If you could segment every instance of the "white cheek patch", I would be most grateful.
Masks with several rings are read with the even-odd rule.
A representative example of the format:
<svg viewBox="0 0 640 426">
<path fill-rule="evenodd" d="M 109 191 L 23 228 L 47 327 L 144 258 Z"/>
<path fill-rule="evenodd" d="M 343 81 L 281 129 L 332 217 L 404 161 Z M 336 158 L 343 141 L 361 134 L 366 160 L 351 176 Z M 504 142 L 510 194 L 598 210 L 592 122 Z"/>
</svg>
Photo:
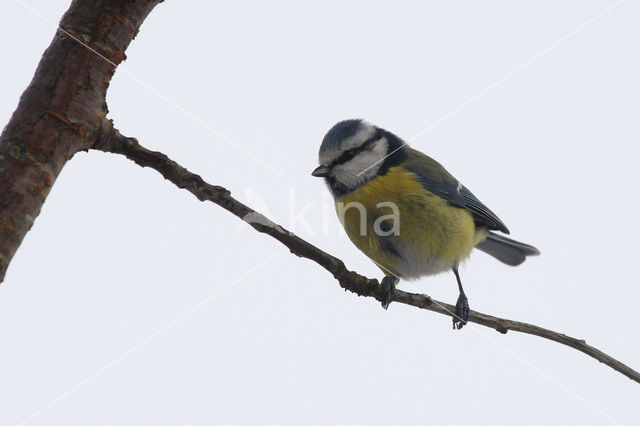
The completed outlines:
<svg viewBox="0 0 640 426">
<path fill-rule="evenodd" d="M 370 150 L 366 150 L 361 152 L 348 162 L 335 166 L 332 171 L 332 175 L 341 183 L 350 189 L 354 189 L 375 177 L 382 166 L 381 161 L 386 156 L 388 143 L 386 138 L 383 137 L 375 142 Z"/>
</svg>

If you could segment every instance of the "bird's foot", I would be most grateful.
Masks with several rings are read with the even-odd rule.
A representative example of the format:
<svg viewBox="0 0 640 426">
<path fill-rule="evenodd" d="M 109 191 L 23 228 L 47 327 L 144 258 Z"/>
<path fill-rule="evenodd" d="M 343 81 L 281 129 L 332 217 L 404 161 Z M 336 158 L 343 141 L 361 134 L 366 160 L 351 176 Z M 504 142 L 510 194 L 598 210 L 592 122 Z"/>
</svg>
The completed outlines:
<svg viewBox="0 0 640 426">
<path fill-rule="evenodd" d="M 384 293 L 383 301 L 381 302 L 383 309 L 386 310 L 393 299 L 395 294 L 395 286 L 399 280 L 395 277 L 391 276 L 386 276 L 382 279 L 381 283 Z"/>
<path fill-rule="evenodd" d="M 453 318 L 453 329 L 460 330 L 465 324 L 466 326 L 469 316 L 470 309 L 469 307 L 468 298 L 462 292 L 457 300 L 456 307 L 456 312 Z"/>
</svg>

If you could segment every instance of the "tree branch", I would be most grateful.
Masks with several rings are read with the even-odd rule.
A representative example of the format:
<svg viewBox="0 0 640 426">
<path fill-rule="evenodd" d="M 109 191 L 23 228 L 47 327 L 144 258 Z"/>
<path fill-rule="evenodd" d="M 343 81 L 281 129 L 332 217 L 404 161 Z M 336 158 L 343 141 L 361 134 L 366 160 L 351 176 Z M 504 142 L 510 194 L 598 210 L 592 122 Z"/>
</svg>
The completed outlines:
<svg viewBox="0 0 640 426">
<path fill-rule="evenodd" d="M 253 228 L 278 240 L 294 254 L 314 261 L 331 273 L 343 288 L 361 296 L 373 297 L 380 302 L 383 298 L 383 291 L 377 280 L 368 278 L 347 269 L 341 260 L 327 253 L 285 229 L 232 197 L 227 189 L 207 183 L 199 175 L 192 173 L 162 153 L 149 150 L 139 145 L 136 139 L 122 136 L 112 125 L 111 120 L 104 120 L 101 135 L 93 149 L 123 155 L 142 167 L 149 167 L 157 171 L 165 178 L 177 186 L 190 192 L 201 201 L 211 201 L 250 224 Z M 474 311 L 470 311 L 469 321 L 494 329 L 503 334 L 509 330 L 533 335 L 557 342 L 580 351 L 635 381 L 640 383 L 640 373 L 585 342 L 569 336 L 531 324 L 500 318 Z M 417 294 L 396 290 L 393 301 L 450 316 L 455 312 L 455 306 L 438 301 L 424 294 Z"/>
<path fill-rule="evenodd" d="M 105 97 L 108 86 L 118 64 L 125 59 L 125 51 L 148 14 L 161 0 L 74 0 L 62 19 L 51 44 L 44 53 L 30 84 L 21 97 L 17 108 L 0 136 L 0 282 L 2 282 L 10 261 L 38 215 L 51 187 L 65 164 L 76 152 L 88 149 L 94 142 L 107 111 Z"/>
</svg>

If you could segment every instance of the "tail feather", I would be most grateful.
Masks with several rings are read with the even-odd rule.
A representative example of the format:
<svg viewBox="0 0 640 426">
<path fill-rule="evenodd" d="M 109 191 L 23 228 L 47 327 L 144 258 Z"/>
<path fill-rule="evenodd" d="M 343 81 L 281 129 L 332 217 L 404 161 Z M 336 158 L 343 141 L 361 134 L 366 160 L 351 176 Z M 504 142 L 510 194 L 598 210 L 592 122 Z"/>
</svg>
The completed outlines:
<svg viewBox="0 0 640 426">
<path fill-rule="evenodd" d="M 530 245 L 522 243 L 492 232 L 490 232 L 486 240 L 476 245 L 475 248 L 476 248 L 492 256 L 504 263 L 511 266 L 516 266 L 524 262 L 527 256 L 532 256 L 540 254 L 539 250 Z"/>
</svg>

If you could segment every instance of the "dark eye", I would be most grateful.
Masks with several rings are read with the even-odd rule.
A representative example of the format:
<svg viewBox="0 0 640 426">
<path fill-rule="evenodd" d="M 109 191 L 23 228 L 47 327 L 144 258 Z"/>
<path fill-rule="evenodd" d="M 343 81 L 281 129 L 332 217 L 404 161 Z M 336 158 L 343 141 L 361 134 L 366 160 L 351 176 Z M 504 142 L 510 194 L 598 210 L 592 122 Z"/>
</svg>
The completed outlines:
<svg viewBox="0 0 640 426">
<path fill-rule="evenodd" d="M 341 154 L 339 158 L 332 162 L 332 166 L 345 163 L 346 162 L 352 159 L 358 154 L 361 149 L 361 147 L 357 147 L 359 148 L 353 148 L 345 151 Z"/>
<path fill-rule="evenodd" d="M 341 162 L 345 162 L 350 160 L 353 158 L 354 158 L 358 151 L 357 149 L 352 149 L 345 151 L 341 156 L 343 161 Z"/>
</svg>

